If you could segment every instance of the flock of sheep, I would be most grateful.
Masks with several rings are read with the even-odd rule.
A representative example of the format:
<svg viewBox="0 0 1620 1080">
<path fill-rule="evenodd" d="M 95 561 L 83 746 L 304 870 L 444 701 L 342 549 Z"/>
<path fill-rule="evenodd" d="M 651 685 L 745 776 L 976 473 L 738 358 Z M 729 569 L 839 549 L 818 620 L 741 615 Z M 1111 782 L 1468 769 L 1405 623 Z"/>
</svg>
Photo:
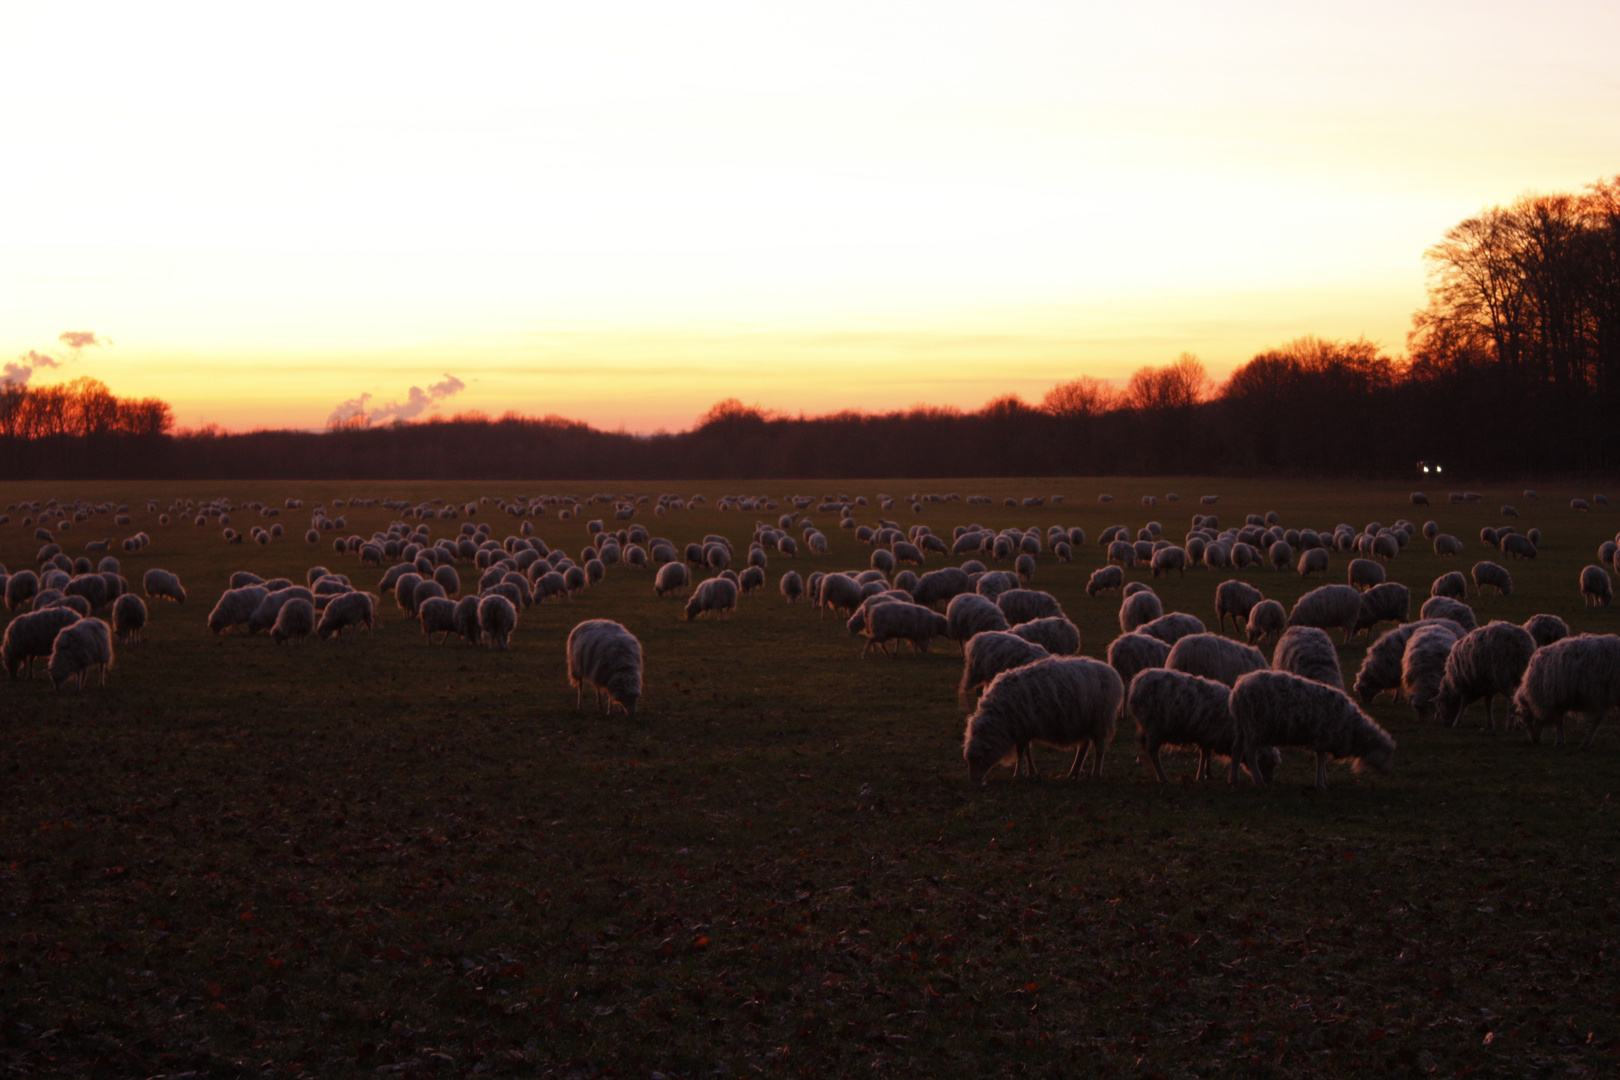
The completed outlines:
<svg viewBox="0 0 1620 1080">
<path fill-rule="evenodd" d="M 1588 716 L 1587 746 L 1608 709 L 1620 704 L 1620 636 L 1572 635 L 1556 615 L 1480 626 L 1466 600 L 1469 588 L 1512 595 L 1510 571 L 1490 560 L 1436 578 L 1414 621 L 1410 587 L 1388 579 L 1388 567 L 1420 536 L 1439 556 L 1460 555 L 1463 545 L 1433 522 L 1285 529 L 1274 512 L 1223 529 L 1214 514 L 1196 514 L 1179 544 L 1155 520 L 1135 531 L 1112 525 L 1096 538 L 1106 563 L 1089 576 L 1087 598 L 1119 595 L 1118 629 L 1102 660 L 1080 656 L 1081 634 L 1052 594 L 1033 588 L 1043 554 L 1067 564 L 1087 548 L 1085 530 L 954 527 L 948 539 L 922 524 L 858 520 L 864 497 L 720 498 L 717 508 L 780 516 L 757 522 L 744 557 L 719 533 L 681 546 L 632 521 L 644 507 L 660 517 L 706 500 L 606 495 L 443 503 L 355 500 L 313 505 L 305 540 L 316 545 L 329 533 L 333 552 L 382 571 L 376 593 L 360 590 L 346 574 L 314 565 L 299 582 L 238 571 L 206 617 L 210 632 L 267 632 L 276 645 L 374 629 L 387 593 L 430 643 L 457 636 L 469 644 L 507 649 L 522 610 L 588 590 L 615 567 L 652 568 L 655 596 L 685 598 L 684 617 L 727 618 L 743 596 L 764 588 L 771 558 L 830 550 L 813 513 L 830 514 L 871 551 L 864 569 L 778 576 L 781 597 L 841 615 L 866 654 L 908 642 L 917 653 L 944 637 L 963 648 L 959 698 L 978 701 L 967 722 L 963 753 L 976 783 L 999 763 L 1033 776 L 1035 743 L 1076 750 L 1070 773 L 1097 776 L 1121 719 L 1132 718 L 1143 757 L 1162 781 L 1164 746 L 1196 750 L 1201 779 L 1222 759 L 1233 782 L 1244 772 L 1264 785 L 1290 745 L 1315 752 L 1319 788 L 1333 758 L 1381 772 L 1391 769 L 1396 742 L 1349 696 L 1330 631 L 1370 641 L 1350 690 L 1364 704 L 1389 691 L 1423 718 L 1455 726 L 1464 709 L 1482 698 L 1493 730 L 1498 694 L 1535 742 L 1549 725 L 1561 744 L 1569 711 Z M 142 575 L 143 602 L 124 578 L 111 540 L 91 540 L 77 558 L 62 548 L 72 527 L 109 514 L 120 527 L 134 525 L 129 507 L 34 503 L 10 506 L 40 545 L 33 569 L 0 572 L 0 588 L 11 613 L 0 654 L 13 679 L 42 659 L 57 689 L 112 667 L 114 642 L 138 643 L 149 619 L 148 601 L 186 602 L 178 576 L 156 567 Z M 634 635 L 612 619 L 590 619 L 575 625 L 566 642 L 569 684 L 634 717 L 642 689 L 642 649 Z M 1128 570 L 1143 568 L 1155 579 L 1200 567 L 1219 572 L 1268 567 L 1326 576 L 1337 555 L 1348 555 L 1346 584 L 1320 584 L 1287 609 L 1241 577 L 1218 582 L 1213 597 L 1218 633 L 1190 613 L 1167 611 L 1148 581 L 1126 581 Z M 303 511 L 300 499 L 280 507 L 217 501 L 146 505 L 161 527 L 180 521 L 219 529 L 225 543 L 242 543 L 230 516 Z M 587 517 L 600 501 L 608 511 L 588 521 L 579 562 L 535 535 L 534 519 Z M 1579 578 L 1586 604 L 1608 605 L 1620 547 L 1609 540 Z M 1541 534 L 1507 525 L 1483 530 L 1480 540 L 1511 559 L 1534 560 Z M 346 532 L 345 506 L 385 507 L 396 520 L 368 537 Z M 471 520 L 493 510 L 512 516 L 515 530 L 497 541 L 491 526 Z M 285 535 L 278 521 L 246 535 L 266 547 Z M 152 537 L 138 530 L 122 542 L 125 553 L 145 550 Z M 907 505 L 959 502 L 953 495 L 912 495 Z M 924 569 L 929 558 L 965 557 L 961 565 Z M 1049 499 L 1033 497 L 1005 504 L 1039 507 Z M 900 500 L 879 494 L 879 509 L 891 511 Z M 436 539 L 430 522 L 453 531 Z"/>
</svg>

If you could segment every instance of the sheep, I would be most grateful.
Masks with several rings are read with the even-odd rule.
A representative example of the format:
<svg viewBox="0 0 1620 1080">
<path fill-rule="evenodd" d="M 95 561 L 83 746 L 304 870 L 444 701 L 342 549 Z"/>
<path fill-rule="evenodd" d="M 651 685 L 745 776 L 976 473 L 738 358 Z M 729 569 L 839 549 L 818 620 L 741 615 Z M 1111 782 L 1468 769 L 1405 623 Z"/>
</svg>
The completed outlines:
<svg viewBox="0 0 1620 1080">
<path fill-rule="evenodd" d="M 1443 678 L 1435 699 L 1436 715 L 1440 724 L 1456 727 L 1462 714 L 1472 702 L 1483 696 L 1486 701 L 1488 730 L 1495 731 L 1494 698 L 1498 693 L 1511 700 L 1537 647 L 1535 641 L 1523 627 L 1508 622 L 1494 621 L 1465 635 L 1456 641 L 1447 659 Z"/>
<path fill-rule="evenodd" d="M 1124 584 L 1124 574 L 1122 568 L 1116 565 L 1100 567 L 1091 574 L 1086 587 L 1086 593 L 1088 597 L 1094 597 L 1105 592 L 1118 592 Z"/>
<path fill-rule="evenodd" d="M 1406 586 L 1395 582 L 1386 582 L 1366 591 L 1361 598 L 1361 610 L 1355 625 L 1355 633 L 1366 631 L 1370 639 L 1372 630 L 1379 622 L 1388 621 L 1400 624 L 1410 620 L 1410 593 Z"/>
<path fill-rule="evenodd" d="M 289 641 L 301 642 L 314 632 L 316 624 L 315 610 L 312 601 L 295 595 L 281 604 L 271 631 L 271 637 L 278 646 Z"/>
<path fill-rule="evenodd" d="M 634 718 L 643 687 L 643 656 L 641 642 L 619 622 L 603 619 L 582 621 L 572 629 L 566 641 L 567 665 L 569 684 L 576 688 L 576 710 L 583 706 L 583 691 L 588 683 L 595 691 L 598 708 L 602 707 L 605 692 L 607 704 L 603 714 L 610 713 L 615 704 L 619 705 L 629 718 Z"/>
<path fill-rule="evenodd" d="M 1530 634 L 1538 649 L 1570 636 L 1567 624 L 1559 616 L 1548 614 L 1538 614 L 1533 616 L 1523 624 L 1523 628 Z"/>
<path fill-rule="evenodd" d="M 1580 712 L 1586 716 L 1592 726 L 1580 747 L 1588 748 L 1608 711 L 1620 703 L 1620 636 L 1584 634 L 1568 637 L 1537 650 L 1527 666 L 1513 701 L 1513 719 L 1525 728 L 1532 743 L 1540 743 L 1542 727 L 1550 724 L 1556 728 L 1555 745 L 1564 746 L 1564 717 L 1569 711 Z"/>
<path fill-rule="evenodd" d="M 57 633 L 63 628 L 79 620 L 79 613 L 69 608 L 46 608 L 41 610 L 20 614 L 9 623 L 0 642 L 0 656 L 9 677 L 15 679 L 19 670 L 26 664 L 28 677 L 32 679 L 34 658 L 49 656 Z"/>
<path fill-rule="evenodd" d="M 1462 625 L 1450 619 L 1426 619 L 1405 624 L 1385 633 L 1368 648 L 1354 683 L 1354 691 L 1364 703 L 1370 704 L 1380 692 L 1391 690 L 1400 698 L 1402 661 L 1407 641 L 1414 632 L 1426 626 L 1440 626 L 1460 639 L 1466 631 Z"/>
<path fill-rule="evenodd" d="M 958 689 L 959 700 L 966 704 L 973 693 L 986 685 L 1002 672 L 1050 656 L 1049 652 L 1038 643 L 1005 631 L 986 631 L 975 635 L 964 645 L 964 668 Z"/>
<path fill-rule="evenodd" d="M 1276 642 L 1284 632 L 1287 626 L 1287 616 L 1279 601 L 1271 600 L 1262 600 L 1251 609 L 1245 628 L 1248 644 L 1253 645 L 1262 642 Z"/>
<path fill-rule="evenodd" d="M 1588 606 L 1608 606 L 1613 597 L 1613 586 L 1608 572 L 1604 567 L 1597 565 L 1587 565 L 1580 573 L 1580 589 L 1584 603 Z"/>
<path fill-rule="evenodd" d="M 1487 585 L 1492 588 L 1501 596 L 1511 596 L 1513 592 L 1513 584 L 1511 576 L 1506 569 L 1493 562 L 1482 561 L 1475 564 L 1472 569 L 1472 576 L 1477 590 L 1482 596 Z"/>
<path fill-rule="evenodd" d="M 269 592 L 257 606 L 248 622 L 248 633 L 254 634 L 271 629 L 274 625 L 284 604 L 295 598 L 302 598 L 314 604 L 316 598 L 308 589 L 301 587 L 290 587 L 283 589 Z"/>
<path fill-rule="evenodd" d="M 127 593 L 118 597 L 112 607 L 112 625 L 120 644 L 140 643 L 148 616 L 146 605 L 139 597 L 131 593 Z"/>
<path fill-rule="evenodd" d="M 869 639 L 861 652 L 863 659 L 874 646 L 886 652 L 886 642 L 904 640 L 910 642 L 915 656 L 927 651 L 929 641 L 936 636 L 944 636 L 949 630 L 947 619 L 930 608 L 903 601 L 895 601 L 866 608 L 865 634 Z"/>
<path fill-rule="evenodd" d="M 843 574 L 828 574 L 822 579 L 820 587 L 820 605 L 823 617 L 830 610 L 851 613 L 862 604 L 863 597 L 860 584 L 851 577 Z M 688 618 L 694 617 L 690 613 L 690 604 Z M 699 610 L 710 610 L 707 606 Z"/>
<path fill-rule="evenodd" d="M 1264 600 L 1262 593 L 1257 589 L 1237 579 L 1230 579 L 1221 583 L 1216 589 L 1215 606 L 1220 632 L 1225 634 L 1225 618 L 1232 617 L 1234 624 L 1234 632 L 1239 631 L 1256 605 Z"/>
<path fill-rule="evenodd" d="M 1082 641 L 1079 629 L 1065 617 L 1057 616 L 1029 620 L 1012 626 L 1009 632 L 1042 646 L 1052 655 L 1075 655 L 1080 652 Z"/>
<path fill-rule="evenodd" d="M 1055 597 L 1045 592 L 1020 588 L 1001 592 L 994 600 L 1012 625 L 1040 618 L 1063 617 L 1064 613 Z"/>
<path fill-rule="evenodd" d="M 1015 575 L 1004 571 L 991 571 L 980 574 L 974 584 L 974 591 L 990 600 L 995 601 L 1001 593 L 1021 588 L 1021 584 Z"/>
<path fill-rule="evenodd" d="M 1172 646 L 1181 638 L 1189 635 L 1207 632 L 1207 628 L 1200 619 L 1193 615 L 1177 612 L 1169 612 L 1137 627 L 1135 632 L 1157 638 Z"/>
<path fill-rule="evenodd" d="M 1230 694 L 1229 707 L 1238 733 L 1237 754 L 1233 758 L 1232 777 L 1235 783 L 1239 756 L 1255 777 L 1263 777 L 1257 761 L 1261 747 L 1301 746 L 1314 752 L 1317 758 L 1316 786 L 1320 792 L 1327 790 L 1327 767 L 1330 759 L 1352 758 L 1357 772 L 1368 768 L 1384 773 L 1392 771 L 1396 741 L 1339 689 L 1283 671 L 1260 671 L 1241 677 Z"/>
<path fill-rule="evenodd" d="M 237 625 L 250 624 L 255 611 L 269 593 L 262 585 L 248 585 L 227 590 L 221 597 L 208 617 L 208 627 L 215 636 Z"/>
<path fill-rule="evenodd" d="M 989 631 L 1007 631 L 1010 624 L 1002 611 L 995 603 L 975 593 L 962 593 L 950 600 L 946 611 L 947 631 L 946 636 L 964 646 L 977 634 Z"/>
<path fill-rule="evenodd" d="M 29 609 L 41 586 L 38 575 L 33 570 L 23 570 L 9 577 L 5 590 L 5 598 L 8 611 L 25 611 Z"/>
<path fill-rule="evenodd" d="M 1271 667 L 1275 669 L 1343 689 L 1343 678 L 1336 651 L 1325 631 L 1314 627 L 1291 626 L 1281 636 L 1274 651 Z"/>
<path fill-rule="evenodd" d="M 1169 782 L 1159 756 L 1164 745 L 1197 747 L 1199 759 L 1194 779 L 1201 782 L 1210 776 L 1213 757 L 1234 758 L 1237 754 L 1236 728 L 1229 708 L 1230 688 L 1225 683 L 1182 671 L 1167 669 L 1144 669 L 1130 683 L 1125 707 L 1137 724 L 1137 742 L 1160 782 Z M 1262 775 L 1256 779 L 1269 782 L 1281 753 L 1269 747 L 1256 752 Z"/>
<path fill-rule="evenodd" d="M 692 621 L 705 612 L 713 612 L 717 618 L 725 619 L 735 610 L 738 593 L 737 585 L 726 578 L 718 577 L 705 580 L 699 584 L 685 605 L 684 613 L 686 621 Z M 846 581 L 855 589 L 858 597 L 859 590 L 850 579 L 830 574 L 823 582 L 824 598 L 826 586 L 835 579 Z M 861 605 L 858 598 L 851 607 L 852 611 Z"/>
<path fill-rule="evenodd" d="M 1478 622 L 1471 607 L 1448 597 L 1432 597 L 1420 608 L 1419 619 L 1423 621 L 1444 620 L 1456 623 L 1465 633 L 1477 628 Z"/>
<path fill-rule="evenodd" d="M 1402 657 L 1401 693 L 1423 722 L 1433 717 L 1449 654 L 1458 639 L 1445 626 L 1421 626 L 1408 638 Z"/>
<path fill-rule="evenodd" d="M 1461 540 L 1451 534 L 1438 534 L 1433 541 L 1433 549 L 1435 554 L 1441 556 L 1454 556 L 1461 555 L 1464 549 Z"/>
<path fill-rule="evenodd" d="M 1187 552 L 1183 548 L 1174 545 L 1156 550 L 1151 557 L 1150 566 L 1153 577 L 1168 576 L 1169 572 L 1174 571 L 1180 576 L 1184 576 L 1187 560 Z"/>
<path fill-rule="evenodd" d="M 1436 578 L 1431 585 L 1430 597 L 1444 597 L 1459 601 L 1465 601 L 1468 593 L 1467 580 L 1460 571 L 1451 571 Z"/>
<path fill-rule="evenodd" d="M 1324 585 L 1304 594 L 1295 604 L 1287 620 L 1287 627 L 1342 628 L 1345 643 L 1349 641 L 1361 616 L 1361 595 L 1348 585 Z"/>
<path fill-rule="evenodd" d="M 1117 564 L 1125 568 L 1132 568 L 1136 561 L 1136 550 L 1133 544 L 1126 540 L 1115 540 L 1108 543 L 1107 562 L 1111 564 Z"/>
<path fill-rule="evenodd" d="M 1088 750 L 1092 756 L 1090 778 L 1100 778 L 1107 749 L 1114 735 L 1124 697 L 1124 685 L 1112 667 L 1085 657 L 1048 657 L 1001 673 L 992 680 L 967 723 L 964 738 L 964 754 L 972 783 L 981 783 L 996 764 L 1013 764 L 1016 774 L 1037 775 L 1030 745 L 1037 742 L 1062 748 L 1076 747 L 1076 754 L 1067 776 L 1076 778 Z"/>
<path fill-rule="evenodd" d="M 1110 642 L 1106 653 L 1108 662 L 1121 677 L 1123 684 L 1128 685 L 1138 672 L 1146 668 L 1163 667 L 1173 646 L 1157 638 L 1134 632 L 1119 635 Z"/>
<path fill-rule="evenodd" d="M 432 577 L 442 588 L 446 597 L 454 597 L 460 592 L 461 588 L 459 576 L 453 566 L 446 564 L 437 567 L 433 572 Z"/>
<path fill-rule="evenodd" d="M 83 689 L 89 670 L 96 669 L 99 673 L 100 685 L 105 686 L 106 673 L 114 664 L 111 628 L 100 619 L 82 618 L 65 626 L 55 635 L 47 665 L 47 671 L 55 689 L 59 692 L 68 680 L 72 678 L 79 689 Z"/>
<path fill-rule="evenodd" d="M 1526 558 L 1534 561 L 1537 555 L 1537 548 L 1535 544 L 1528 536 L 1515 533 L 1511 533 L 1500 537 L 1500 547 L 1503 552 L 1516 558 Z"/>
<path fill-rule="evenodd" d="M 1293 564 L 1294 556 L 1294 551 L 1291 545 L 1284 540 L 1275 540 L 1267 551 L 1267 555 L 1273 570 L 1286 570 Z"/>
<path fill-rule="evenodd" d="M 1359 558 L 1351 561 L 1348 570 L 1348 584 L 1359 591 L 1363 591 L 1386 582 L 1386 573 L 1382 565 L 1371 560 Z"/>
<path fill-rule="evenodd" d="M 418 617 L 428 644 L 434 644 L 434 634 L 442 634 L 440 644 L 456 631 L 455 618 L 458 603 L 445 597 L 431 597 L 418 605 Z"/>
<path fill-rule="evenodd" d="M 1576 498 L 1571 500 L 1570 505 L 1572 510 L 1579 512 L 1589 512 L 1591 507 L 1587 500 Z"/>
<path fill-rule="evenodd" d="M 264 579 L 257 574 L 247 571 L 238 571 L 231 574 L 228 587 L 232 590 L 256 585 L 264 585 Z"/>
<path fill-rule="evenodd" d="M 1429 506 L 1429 500 L 1426 494 L 1421 492 L 1412 492 L 1410 495 L 1410 501 L 1413 506 Z"/>
<path fill-rule="evenodd" d="M 912 591 L 917 603 L 932 607 L 940 601 L 948 602 L 956 596 L 971 590 L 968 574 L 962 569 L 955 567 L 946 567 L 921 575 Z"/>
<path fill-rule="evenodd" d="M 765 586 L 765 570 L 758 566 L 747 566 L 739 576 L 739 587 L 743 595 L 747 595 Z"/>
<path fill-rule="evenodd" d="M 1326 574 L 1330 568 L 1330 560 L 1326 548 L 1310 548 L 1301 552 L 1297 568 L 1302 577 L 1308 577 L 1315 573 Z"/>
<path fill-rule="evenodd" d="M 482 646 L 482 631 L 478 618 L 478 609 L 482 598 L 475 595 L 465 595 L 456 601 L 452 619 L 454 632 L 470 645 Z"/>
<path fill-rule="evenodd" d="M 510 637 L 517 624 L 517 612 L 515 606 L 505 597 L 497 594 L 480 597 L 477 611 L 480 634 L 494 648 L 505 650 L 509 647 Z"/>
<path fill-rule="evenodd" d="M 804 593 L 804 583 L 797 571 L 788 571 L 779 578 L 779 591 L 788 604 L 794 604 Z"/>
<path fill-rule="evenodd" d="M 1122 634 L 1136 631 L 1139 627 L 1160 617 L 1163 613 L 1162 604 L 1158 596 L 1150 590 L 1142 590 L 1125 597 L 1119 610 L 1119 623 Z"/>
<path fill-rule="evenodd" d="M 686 565 L 681 562 L 667 562 L 660 565 L 655 575 L 654 590 L 657 597 L 661 599 L 668 595 L 682 595 L 689 585 L 690 579 Z M 561 577 L 553 572 L 544 576 Z"/>
<path fill-rule="evenodd" d="M 1144 582 L 1136 581 L 1125 585 L 1122 590 L 1121 597 L 1129 597 L 1140 592 L 1144 592 L 1153 593 L 1154 591 L 1151 586 Z"/>
<path fill-rule="evenodd" d="M 352 637 L 356 628 L 363 627 L 370 633 L 375 627 L 377 597 L 370 593 L 353 591 L 333 596 L 326 605 L 316 628 L 316 635 L 324 641 L 347 629 Z"/>
<path fill-rule="evenodd" d="M 1211 679 L 1231 686 L 1240 675 L 1269 666 L 1259 650 L 1214 633 L 1194 633 L 1182 637 L 1174 642 L 1164 664 L 1168 668 Z"/>
</svg>

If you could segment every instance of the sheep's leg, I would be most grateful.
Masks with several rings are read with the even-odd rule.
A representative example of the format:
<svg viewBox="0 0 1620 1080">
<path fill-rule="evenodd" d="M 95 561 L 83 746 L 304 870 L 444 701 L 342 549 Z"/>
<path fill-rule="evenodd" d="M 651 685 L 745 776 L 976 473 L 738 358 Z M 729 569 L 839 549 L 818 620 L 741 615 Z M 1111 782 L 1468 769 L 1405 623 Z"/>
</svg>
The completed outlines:
<svg viewBox="0 0 1620 1080">
<path fill-rule="evenodd" d="M 581 711 L 583 704 L 583 679 L 576 686 L 576 712 Z"/>
<path fill-rule="evenodd" d="M 1159 782 L 1167 783 L 1168 779 L 1160 759 L 1160 746 L 1156 743 L 1150 743 L 1147 749 L 1148 759 Z"/>
<path fill-rule="evenodd" d="M 1580 745 L 1582 749 L 1590 748 L 1596 732 L 1606 715 L 1608 709 L 1596 709 L 1591 715 L 1591 726 L 1587 735 Z"/>
<path fill-rule="evenodd" d="M 1319 791 L 1327 792 L 1327 775 L 1328 763 L 1330 755 L 1325 752 L 1317 752 L 1317 770 L 1316 785 Z"/>
<path fill-rule="evenodd" d="M 1487 730 L 1494 733 L 1495 729 L 1494 710 L 1494 702 L 1495 692 L 1486 694 Z"/>
<path fill-rule="evenodd" d="M 1089 776 L 1093 779 L 1100 779 L 1102 772 L 1106 750 L 1106 745 L 1100 740 L 1093 740 L 1092 744 L 1095 750 L 1095 756 L 1092 761 Z"/>
</svg>

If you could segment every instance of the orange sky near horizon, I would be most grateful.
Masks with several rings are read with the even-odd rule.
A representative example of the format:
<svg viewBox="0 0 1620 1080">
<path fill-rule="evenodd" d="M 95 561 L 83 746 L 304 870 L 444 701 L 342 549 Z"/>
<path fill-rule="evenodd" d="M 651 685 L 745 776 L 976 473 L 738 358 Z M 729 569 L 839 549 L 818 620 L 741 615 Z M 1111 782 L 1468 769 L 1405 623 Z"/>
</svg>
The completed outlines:
<svg viewBox="0 0 1620 1080">
<path fill-rule="evenodd" d="M 372 410 L 423 393 L 422 412 L 554 413 L 628 431 L 680 430 L 726 396 L 792 414 L 936 404 L 975 408 L 1002 392 L 1036 400 L 1053 383 L 1084 374 L 1113 379 L 1192 351 L 1218 378 L 1259 351 L 1302 335 L 1372 339 L 1397 354 L 1423 294 L 1423 251 L 1460 219 L 1531 190 L 1575 190 L 1620 170 L 1620 7 L 1569 0 L 1526 13 L 1505 3 L 1377 3 L 1333 11 L 1269 2 L 1212 7 L 1179 1 L 1141 10 L 1063 3 L 824 4 L 800 11 L 745 4 L 437 7 L 289 3 L 268 14 L 201 3 L 9 5 L 0 19 L 0 220 L 0 363 L 48 353 L 61 363 L 31 373 L 40 383 L 92 374 L 121 395 L 164 397 L 183 426 L 315 428 L 364 393 Z M 57 341 L 63 330 L 94 331 L 107 343 L 70 352 Z"/>
</svg>

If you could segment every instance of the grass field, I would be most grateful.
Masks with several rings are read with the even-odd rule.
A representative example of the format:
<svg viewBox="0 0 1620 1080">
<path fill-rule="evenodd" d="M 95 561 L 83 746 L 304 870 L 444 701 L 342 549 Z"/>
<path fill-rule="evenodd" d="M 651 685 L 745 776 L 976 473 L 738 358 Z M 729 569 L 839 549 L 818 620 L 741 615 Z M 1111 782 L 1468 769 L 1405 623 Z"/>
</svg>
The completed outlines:
<svg viewBox="0 0 1620 1080">
<path fill-rule="evenodd" d="M 145 499 L 433 498 L 672 490 L 654 485 L 386 484 L 0 484 L 0 505 L 37 497 L 130 503 L 133 527 L 100 516 L 59 536 L 67 549 L 145 529 L 152 546 L 121 561 L 130 581 L 157 565 L 183 577 L 188 604 L 154 604 L 146 644 L 122 648 L 106 686 L 57 693 L 41 677 L 0 687 L 0 1068 L 7 1075 L 406 1076 L 1089 1075 L 1109 1076 L 1614 1075 L 1620 1066 L 1618 727 L 1584 751 L 1483 731 L 1478 705 L 1456 730 L 1419 725 L 1404 706 L 1370 709 L 1400 742 L 1393 776 L 1370 778 L 1337 767 L 1319 796 L 1309 755 L 1289 751 L 1271 789 L 1191 783 L 1191 758 L 1166 759 L 1173 783 L 1156 784 L 1123 726 L 1100 782 L 1060 779 L 1066 756 L 1047 752 L 1042 780 L 966 781 L 956 647 L 863 662 L 841 619 L 781 602 L 777 574 L 865 567 L 870 551 L 823 513 L 830 554 L 771 560 L 769 592 L 744 599 L 732 621 L 684 623 L 678 603 L 654 599 L 650 572 L 617 567 L 594 590 L 522 613 L 510 652 L 428 645 L 388 597 L 375 635 L 278 649 L 266 636 L 209 636 L 204 619 L 234 569 L 295 577 L 321 563 L 374 590 L 381 572 L 302 541 L 305 516 L 283 512 L 290 536 L 266 548 L 225 546 L 215 529 L 157 525 Z M 1102 527 L 1157 519 L 1179 540 L 1204 492 L 1219 492 L 1222 525 L 1275 509 L 1286 527 L 1434 518 L 1468 545 L 1462 559 L 1441 560 L 1420 539 L 1388 568 L 1421 601 L 1436 575 L 1489 556 L 1514 572 L 1513 597 L 1469 597 L 1482 621 L 1554 611 L 1581 632 L 1616 632 L 1620 610 L 1583 608 L 1576 580 L 1620 514 L 1576 514 L 1555 484 L 1535 506 L 1501 489 L 1472 504 L 1413 508 L 1395 485 L 1176 480 L 694 483 L 710 505 L 638 522 L 681 545 L 716 530 L 745 552 L 757 515 L 712 508 L 722 493 L 957 492 L 994 496 L 993 507 L 927 503 L 889 516 L 948 536 L 956 524 Z M 575 622 L 598 616 L 621 620 L 645 645 L 647 683 L 637 718 L 575 711 L 562 645 Z M 1098 657 L 1117 631 L 1118 598 L 1087 599 L 1083 584 L 1103 556 L 1093 541 L 1066 566 L 1043 554 L 1033 587 L 1053 592 Z M 1535 563 L 1511 562 L 1476 539 L 1508 501 L 1545 537 Z M 1213 621 L 1214 572 L 1154 583 L 1165 605 Z M 38 545 L 18 510 L 0 530 L 0 562 L 29 568 Z M 1296 574 L 1249 570 L 1242 576 L 1288 607 L 1309 585 Z M 588 542 L 583 520 L 536 519 L 537 535 L 575 555 Z M 388 510 L 346 508 L 348 531 L 367 535 L 394 520 Z M 1055 493 L 1064 504 L 1005 510 L 1001 497 Z M 492 505 L 479 518 L 503 538 L 517 523 Z M 1365 646 L 1339 654 L 1352 677 Z"/>
</svg>

